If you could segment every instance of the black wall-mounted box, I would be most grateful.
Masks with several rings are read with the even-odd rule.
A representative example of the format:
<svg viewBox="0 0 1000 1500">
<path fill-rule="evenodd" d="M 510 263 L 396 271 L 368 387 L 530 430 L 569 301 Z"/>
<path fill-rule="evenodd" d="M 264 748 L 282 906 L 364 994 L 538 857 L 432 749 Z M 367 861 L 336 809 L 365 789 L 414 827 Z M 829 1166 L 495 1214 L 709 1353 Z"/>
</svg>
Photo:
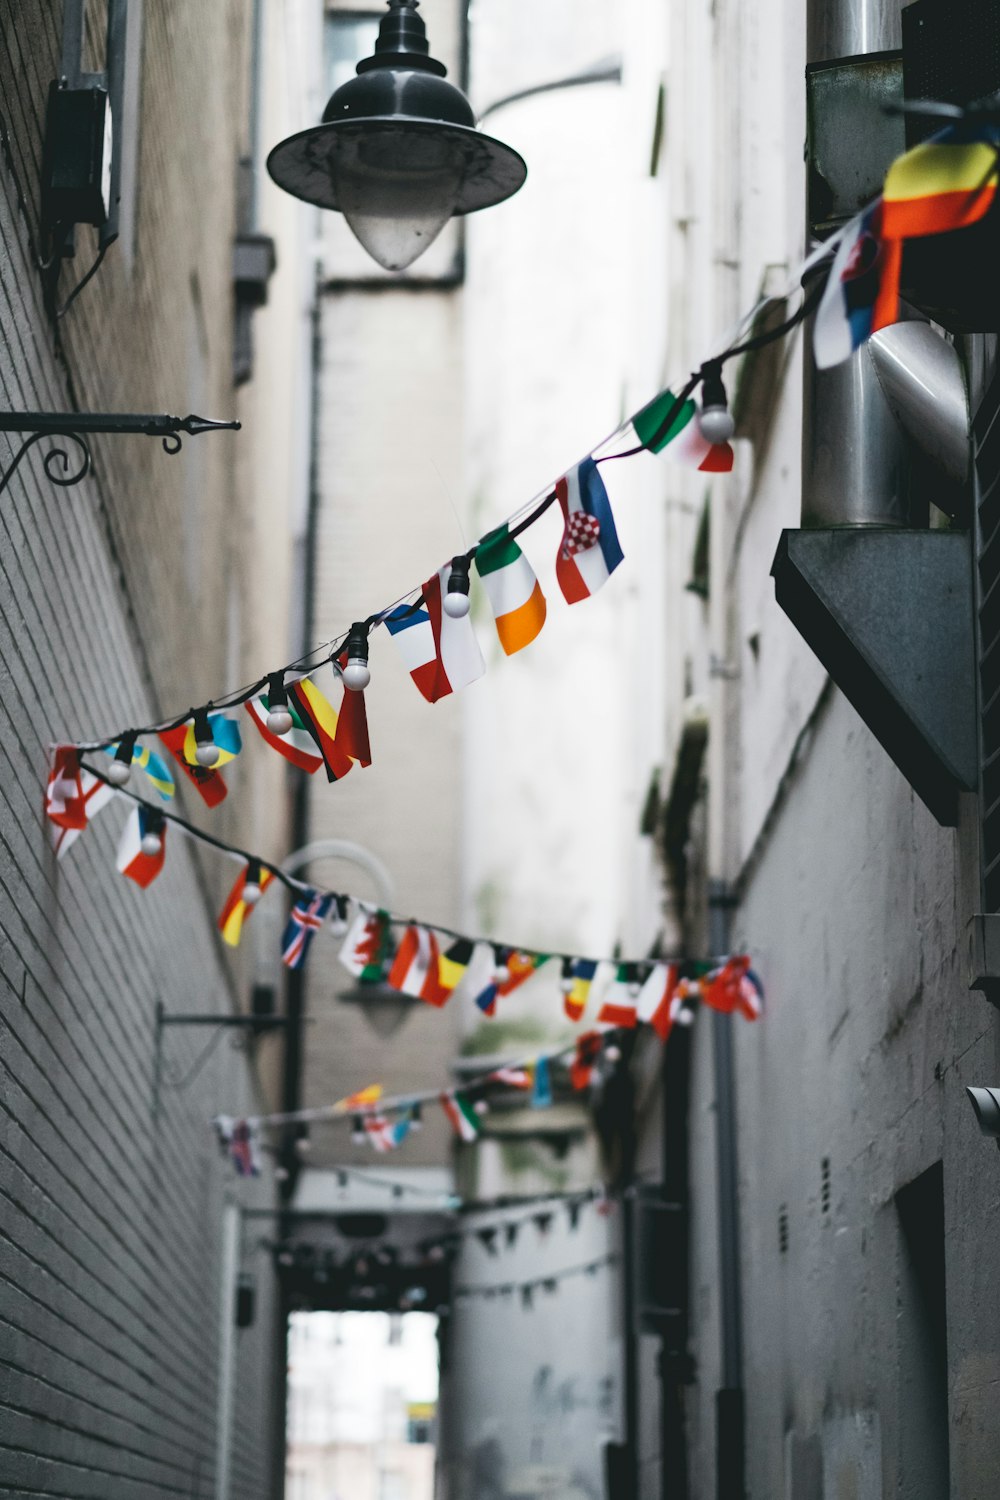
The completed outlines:
<svg viewBox="0 0 1000 1500">
<path fill-rule="evenodd" d="M 107 219 L 110 199 L 111 139 L 111 117 L 108 92 L 100 87 L 66 89 L 53 82 L 49 91 L 42 179 L 42 217 L 48 231 L 57 224 L 68 225 L 85 223 L 100 227 Z"/>
</svg>

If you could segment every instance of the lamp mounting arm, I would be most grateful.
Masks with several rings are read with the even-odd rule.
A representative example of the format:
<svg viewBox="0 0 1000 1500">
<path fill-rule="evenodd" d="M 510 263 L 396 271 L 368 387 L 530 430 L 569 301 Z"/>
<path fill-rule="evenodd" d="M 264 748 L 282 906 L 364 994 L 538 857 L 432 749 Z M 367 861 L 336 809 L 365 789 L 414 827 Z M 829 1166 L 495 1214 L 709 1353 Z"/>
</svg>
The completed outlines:
<svg viewBox="0 0 1000 1500">
<path fill-rule="evenodd" d="M 92 458 L 88 437 L 94 434 L 127 434 L 160 437 L 165 452 L 175 455 L 182 447 L 182 434 L 192 436 L 211 431 L 240 429 L 240 422 L 209 419 L 191 414 L 182 418 L 164 414 L 122 413 L 59 413 L 23 411 L 19 412 L 0 412 L 0 432 L 28 434 L 5 471 L 0 476 L 0 495 L 4 492 L 22 460 L 33 446 L 49 438 L 64 438 L 76 444 L 79 454 L 75 468 L 66 449 L 54 447 L 44 456 L 43 465 L 49 481 L 61 487 L 70 487 L 79 483 L 92 471 Z"/>
</svg>

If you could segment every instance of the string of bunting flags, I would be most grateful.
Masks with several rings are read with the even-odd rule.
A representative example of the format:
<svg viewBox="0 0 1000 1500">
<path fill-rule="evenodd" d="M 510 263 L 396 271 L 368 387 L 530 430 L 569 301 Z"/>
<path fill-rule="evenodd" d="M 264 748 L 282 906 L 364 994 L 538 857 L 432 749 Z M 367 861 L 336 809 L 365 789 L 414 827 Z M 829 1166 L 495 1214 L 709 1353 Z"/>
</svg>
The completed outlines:
<svg viewBox="0 0 1000 1500">
<path fill-rule="evenodd" d="M 567 604 L 573 605 L 597 593 L 624 559 L 600 465 L 639 454 L 664 452 L 704 472 L 725 473 L 733 466 L 733 431 L 721 370 L 727 361 L 788 334 L 815 308 L 813 340 L 817 364 L 823 369 L 847 359 L 872 333 L 897 320 L 903 244 L 908 240 L 977 224 L 993 206 L 997 186 L 1000 122 L 971 108 L 929 140 L 903 154 L 889 167 L 882 195 L 804 258 L 791 281 L 789 293 L 765 299 L 737 324 L 736 332 L 678 388 L 664 389 L 532 500 L 408 593 L 307 654 L 221 697 L 161 722 L 53 746 L 51 782 L 64 789 L 51 814 L 63 832 L 55 841 L 61 856 L 101 804 L 101 793 L 81 771 L 80 754 L 104 752 L 111 756 L 110 783 L 123 786 L 137 767 L 165 801 L 175 796 L 175 778 L 168 761 L 145 741 L 157 736 L 171 759 L 210 808 L 227 796 L 221 768 L 242 751 L 242 733 L 233 711 L 243 708 L 270 747 L 310 775 L 323 768 L 330 782 L 372 762 L 363 692 L 370 682 L 368 636 L 383 625 L 422 695 L 432 703 L 469 685 L 485 673 L 485 661 L 469 615 L 472 567 L 490 604 L 502 650 L 509 656 L 529 646 L 545 625 L 547 606 L 534 570 L 517 539 L 557 503 L 564 523 L 555 561 L 557 582 Z M 766 307 L 815 281 L 795 312 L 777 327 L 754 332 Z M 329 665 L 341 699 L 336 707 L 315 674 Z"/>
<path fill-rule="evenodd" d="M 495 1284 L 458 1284 L 453 1295 L 459 1300 L 481 1297 L 486 1300 L 506 1300 L 518 1293 L 525 1311 L 533 1307 L 535 1295 L 540 1292 L 545 1295 L 555 1294 L 562 1281 L 581 1275 L 596 1276 L 600 1270 L 617 1264 L 620 1258 L 616 1253 L 610 1253 L 597 1258 L 550 1272 L 523 1282 L 510 1282 Z"/>
</svg>

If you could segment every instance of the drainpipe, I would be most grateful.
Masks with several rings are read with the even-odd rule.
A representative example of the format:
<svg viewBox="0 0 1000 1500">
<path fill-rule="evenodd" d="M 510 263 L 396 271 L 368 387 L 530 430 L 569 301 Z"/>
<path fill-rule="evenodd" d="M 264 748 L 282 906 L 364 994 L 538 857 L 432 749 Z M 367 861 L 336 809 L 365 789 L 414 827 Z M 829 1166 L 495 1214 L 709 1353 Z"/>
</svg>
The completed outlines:
<svg viewBox="0 0 1000 1500">
<path fill-rule="evenodd" d="M 740 1218 L 735 1095 L 731 1016 L 712 1011 L 712 1027 L 716 1125 L 716 1174 L 721 1340 L 721 1385 L 716 1394 L 716 1500 L 745 1500 L 745 1411 L 740 1264 Z M 729 948 L 732 910 L 736 902 L 724 881 L 712 879 L 708 890 L 709 942 L 712 955 L 725 955 Z"/>
<path fill-rule="evenodd" d="M 867 526 L 905 526 L 909 519 L 909 482 L 907 446 L 882 391 L 869 348 L 864 346 L 852 358 L 829 370 L 818 371 L 812 361 L 811 328 L 803 344 L 804 378 L 802 463 L 802 527 Z M 900 0 L 807 0 L 807 57 L 811 64 L 901 47 Z"/>
</svg>

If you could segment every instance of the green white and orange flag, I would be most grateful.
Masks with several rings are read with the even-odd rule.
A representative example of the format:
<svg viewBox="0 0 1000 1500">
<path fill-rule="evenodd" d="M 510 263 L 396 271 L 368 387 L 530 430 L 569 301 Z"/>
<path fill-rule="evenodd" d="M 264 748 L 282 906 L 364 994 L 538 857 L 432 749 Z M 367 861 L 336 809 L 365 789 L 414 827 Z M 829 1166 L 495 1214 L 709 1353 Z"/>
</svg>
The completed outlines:
<svg viewBox="0 0 1000 1500">
<path fill-rule="evenodd" d="M 479 1119 L 472 1104 L 463 1094 L 448 1090 L 439 1096 L 442 1108 L 456 1135 L 463 1142 L 470 1143 L 476 1140 L 481 1130 Z"/>
<path fill-rule="evenodd" d="M 541 631 L 546 619 L 546 601 L 530 564 L 506 524 L 487 535 L 476 550 L 475 565 L 490 601 L 500 642 L 506 654 L 513 654 L 531 643 Z"/>
<path fill-rule="evenodd" d="M 238 946 L 242 933 L 242 927 L 254 910 L 256 903 L 247 903 L 243 897 L 250 866 L 243 867 L 229 895 L 218 920 L 218 927 L 224 941 L 231 946 Z M 273 879 L 273 872 L 262 867 L 259 877 L 259 888 L 262 893 Z"/>
</svg>

